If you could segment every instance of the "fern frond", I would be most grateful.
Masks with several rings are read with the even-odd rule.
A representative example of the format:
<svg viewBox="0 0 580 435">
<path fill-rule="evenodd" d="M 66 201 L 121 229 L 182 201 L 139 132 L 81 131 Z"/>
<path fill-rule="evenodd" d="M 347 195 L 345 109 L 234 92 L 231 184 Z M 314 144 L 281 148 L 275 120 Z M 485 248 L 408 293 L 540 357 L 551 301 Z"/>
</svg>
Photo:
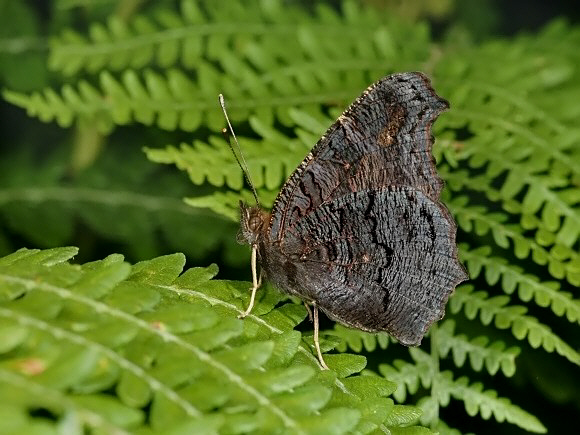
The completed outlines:
<svg viewBox="0 0 580 435">
<path fill-rule="evenodd" d="M 429 57 L 429 42 L 424 26 L 410 26 L 387 15 L 388 26 L 375 9 L 361 7 L 350 1 L 343 2 L 341 15 L 327 6 L 317 5 L 314 17 L 300 8 L 282 6 L 280 2 L 269 2 L 267 6 L 261 2 L 228 2 L 217 10 L 210 1 L 201 9 L 191 0 L 183 0 L 181 15 L 171 11 L 170 5 L 162 7 L 156 16 L 164 20 L 137 17 L 130 25 L 112 18 L 107 25 L 93 24 L 88 38 L 71 30 L 64 32 L 62 37 L 52 42 L 51 65 L 73 75 L 82 67 L 99 73 L 99 88 L 84 81 L 63 86 L 60 91 L 51 88 L 29 95 L 6 91 L 3 97 L 44 121 L 56 120 L 61 126 L 67 126 L 77 119 L 96 119 L 102 131 L 110 131 L 113 125 L 135 121 L 169 130 L 180 129 L 192 131 L 202 124 L 216 131 L 222 128 L 223 120 L 216 102 L 218 92 L 226 95 L 232 121 L 243 120 L 254 114 L 269 125 L 276 119 L 287 126 L 292 124 L 287 110 L 298 107 L 307 111 L 319 109 L 320 105 L 332 103 L 342 107 L 370 83 L 391 71 L 408 69 Z M 143 74 L 135 73 L 154 59 L 169 72 L 160 75 L 149 70 Z M 194 71 L 186 75 L 174 65 L 178 60 Z M 343 60 L 345 51 L 350 53 L 348 61 Z M 122 70 L 118 77 L 109 71 Z"/>
<path fill-rule="evenodd" d="M 473 135 L 467 143 L 480 146 L 462 147 L 465 152 L 473 155 L 473 162 L 481 166 L 489 162 L 488 172 L 495 169 L 499 172 L 505 168 L 499 157 L 507 161 L 523 165 L 524 175 L 546 171 L 555 176 L 575 178 L 580 175 L 580 166 L 577 159 L 570 158 L 577 150 L 577 141 L 580 133 L 565 110 L 554 110 L 554 102 L 558 101 L 559 107 L 573 107 L 576 100 L 576 72 L 572 66 L 580 57 L 577 53 L 570 53 L 569 46 L 578 42 L 577 31 L 560 20 L 555 20 L 543 30 L 533 37 L 522 36 L 515 41 L 491 41 L 481 46 L 479 50 L 454 51 L 449 53 L 449 58 L 438 64 L 441 86 L 450 88 L 448 95 L 454 109 L 441 123 L 467 126 Z M 492 59 L 506 65 L 501 74 L 489 74 Z M 536 56 L 547 56 L 543 62 L 535 63 Z M 558 98 L 554 98 L 551 91 L 558 88 Z M 465 77 L 467 64 L 472 74 Z M 489 154 L 491 150 L 499 151 L 497 155 Z M 514 82 L 515 77 L 526 79 Z M 460 77 L 466 79 L 457 84 Z"/>
<path fill-rule="evenodd" d="M 515 405 L 507 398 L 498 397 L 496 390 L 484 390 L 483 384 L 478 382 L 470 384 L 467 377 L 463 377 L 453 380 L 452 372 L 442 372 L 438 381 L 441 384 L 440 388 L 448 390 L 453 398 L 464 401 L 466 412 L 471 416 L 479 414 L 485 421 L 493 416 L 499 422 L 507 421 L 529 431 L 537 433 L 546 433 L 547 429 L 537 418 Z"/>
<path fill-rule="evenodd" d="M 452 199 L 448 204 L 457 221 L 458 225 L 466 232 L 473 232 L 479 236 L 491 233 L 496 244 L 503 248 L 509 248 L 511 239 L 515 256 L 521 259 L 530 256 L 533 261 L 540 265 L 546 265 L 549 272 L 552 276 L 559 279 L 566 278 L 571 284 L 575 285 L 579 282 L 580 276 L 579 272 L 580 258 L 577 253 L 570 250 L 563 252 L 555 247 L 549 251 L 535 241 L 524 236 L 522 226 L 503 223 L 509 218 L 506 214 L 499 212 L 490 213 L 484 205 L 468 205 L 469 199 L 465 196 L 460 196 Z"/>
<path fill-rule="evenodd" d="M 336 349 L 341 352 L 345 352 L 348 348 L 359 354 L 363 349 L 369 352 L 371 352 L 378 348 L 385 349 L 388 347 L 390 339 L 389 335 L 383 332 L 379 333 L 371 333 L 346 327 L 337 323 L 329 334 L 340 339 L 340 342 L 336 345 Z"/>
<path fill-rule="evenodd" d="M 438 325 L 437 333 L 440 338 L 436 341 L 439 346 L 437 351 L 444 359 L 451 351 L 454 364 L 458 367 L 463 366 L 468 356 L 471 368 L 477 371 L 481 371 L 485 365 L 487 372 L 493 375 L 500 369 L 505 376 L 513 376 L 516 370 L 515 359 L 520 354 L 520 349 L 514 346 L 506 349 L 505 343 L 501 341 L 496 341 L 490 344 L 488 338 L 484 336 L 477 337 L 471 340 L 464 334 L 455 335 L 455 323 L 451 318 Z"/>
<path fill-rule="evenodd" d="M 77 118 L 89 122 L 97 122 L 98 131 L 109 132 L 116 125 L 125 125 L 135 121 L 147 125 L 155 125 L 166 130 L 181 129 L 187 131 L 191 131 L 199 127 L 202 122 L 217 128 L 223 124 L 223 116 L 217 110 L 209 111 L 207 109 L 217 109 L 215 93 L 211 102 L 192 98 L 196 91 L 197 85 L 182 72 L 178 70 L 170 70 L 163 75 L 151 70 L 146 70 L 139 74 L 133 70 L 125 70 L 119 79 L 109 72 L 103 70 L 99 75 L 99 84 L 97 88 L 84 79 L 74 86 L 67 84 L 58 92 L 50 88 L 28 95 L 6 90 L 2 93 L 6 100 L 20 107 L 25 108 L 30 116 L 38 116 L 43 122 L 55 121 L 62 127 L 70 127 Z"/>
<path fill-rule="evenodd" d="M 384 19 L 376 9 L 366 8 L 349 1 L 342 2 L 342 14 L 325 4 L 317 4 L 312 12 L 276 1 L 266 3 L 257 1 L 229 2 L 218 7 L 211 1 L 182 0 L 178 12 L 164 5 L 152 13 L 133 16 L 128 24 L 113 15 L 106 24 L 92 23 L 87 36 L 69 28 L 52 40 L 49 66 L 68 75 L 76 74 L 82 68 L 95 72 L 104 69 L 140 68 L 152 63 L 167 68 L 179 62 L 186 68 L 197 68 L 201 60 L 208 59 L 221 63 L 226 72 L 238 76 L 246 74 L 249 66 L 272 73 L 281 62 L 286 68 L 276 75 L 290 78 L 289 82 L 284 84 L 269 73 L 264 82 L 278 89 L 290 89 L 296 86 L 316 90 L 319 78 L 310 74 L 315 68 L 316 59 L 339 58 L 339 46 L 349 53 L 357 53 L 375 61 L 370 64 L 375 68 L 384 68 L 376 62 L 377 56 L 390 57 L 426 54 L 413 47 L 418 53 L 399 47 L 398 43 L 405 41 L 410 45 L 426 39 L 424 29 L 415 29 L 402 23 L 392 25 L 390 31 L 383 27 Z M 350 70 L 356 69 L 352 61 L 334 65 L 334 69 Z M 306 63 L 303 68 L 287 67 L 300 61 Z M 263 91 L 263 87 L 257 86 L 252 91 Z"/>
<path fill-rule="evenodd" d="M 509 247 L 506 238 L 512 240 L 516 257 L 524 258 L 530 255 L 537 264 L 546 265 L 553 278 L 564 278 L 574 286 L 580 285 L 580 259 L 577 248 L 580 235 L 580 195 L 574 187 L 580 177 L 580 132 L 569 113 L 573 113 L 576 107 L 578 74 L 573 67 L 580 59 L 577 53 L 570 53 L 569 44 L 578 42 L 578 31 L 561 21 L 555 21 L 534 37 L 522 37 L 508 43 L 495 41 L 484 44 L 477 52 L 470 50 L 451 53 L 437 68 L 438 86 L 446 90 L 453 109 L 438 121 L 440 128 L 455 138 L 455 157 L 461 169 L 440 167 L 451 190 L 465 194 L 467 190 L 484 193 L 489 200 L 520 221 L 519 228 L 536 231 L 531 238 L 512 232 L 515 227 L 501 225 L 498 219 L 506 219 L 505 215 L 489 214 L 488 223 L 478 217 L 474 222 L 482 235 L 488 226 L 496 242 L 501 247 Z M 505 65 L 501 74 L 491 74 L 489 67 L 492 63 Z M 545 61 L 535 63 L 531 60 L 541 58 Z M 462 138 L 455 134 L 459 131 L 465 133 Z"/>
<path fill-rule="evenodd" d="M 90 72 L 96 72 L 105 69 L 141 68 L 154 61 L 158 66 L 167 67 L 173 65 L 180 59 L 185 66 L 193 67 L 199 58 L 203 43 L 202 34 L 214 33 L 205 26 L 206 20 L 195 1 L 182 1 L 179 13 L 166 9 L 161 9 L 151 16 L 143 14 L 132 18 L 130 24 L 116 15 L 111 16 L 105 24 L 92 23 L 86 36 L 72 29 L 65 29 L 59 36 L 52 39 L 48 64 L 51 69 L 60 71 L 66 75 L 73 75 L 84 69 Z M 220 27 L 214 23 L 214 31 Z"/>
<path fill-rule="evenodd" d="M 229 2 L 216 9 L 213 2 L 204 1 L 182 0 L 178 12 L 166 7 L 160 7 L 152 13 L 133 16 L 129 23 L 114 15 L 105 23 L 92 23 L 87 35 L 68 29 L 52 40 L 49 64 L 52 69 L 60 70 L 67 75 L 72 75 L 83 69 L 94 72 L 104 69 L 120 70 L 127 68 L 140 68 L 152 63 L 162 67 L 170 67 L 179 62 L 186 68 L 193 69 L 199 66 L 199 61 L 205 58 L 220 59 L 230 46 L 246 46 L 265 36 L 279 42 L 293 35 L 293 27 L 289 25 L 289 16 L 298 14 L 302 20 L 310 17 L 300 9 L 292 8 L 292 12 L 273 1 L 268 5 L 258 1 Z"/>
<path fill-rule="evenodd" d="M 546 246 L 554 244 L 563 245 L 558 249 L 573 251 L 569 248 L 574 245 L 580 235 L 580 213 L 576 207 L 580 202 L 580 194 L 576 188 L 562 188 L 569 185 L 569 180 L 565 178 L 543 175 L 525 174 L 526 170 L 530 171 L 529 165 L 500 160 L 504 170 L 499 172 L 490 174 L 486 173 L 476 175 L 470 174 L 464 170 L 450 170 L 444 164 L 441 169 L 442 175 L 448 181 L 451 188 L 456 191 L 461 191 L 466 188 L 485 193 L 488 198 L 493 201 L 502 201 L 503 209 L 510 213 L 521 215 L 521 224 L 527 229 L 537 229 L 536 240 L 539 244 Z M 508 176 L 499 190 L 494 187 L 498 179 L 509 170 L 511 174 L 519 174 Z M 515 198 L 524 190 L 523 200 Z M 494 152 L 490 152 L 496 157 L 504 154 Z M 493 167 L 493 163 L 489 163 L 487 173 Z M 541 209 L 541 217 L 535 215 Z"/>
<path fill-rule="evenodd" d="M 281 293 L 264 291 L 254 312 L 243 321 L 235 317 L 243 311 L 242 292 L 247 294 L 244 285 L 210 279 L 218 272 L 216 267 L 190 269 L 182 273 L 185 257 L 178 253 L 129 266 L 118 254 L 85 265 L 73 265 L 66 262 L 78 252 L 72 247 L 44 251 L 21 250 L 0 260 L 0 335 L 12 337 L 0 346 L 1 371 L 0 401 L 22 410 L 45 409 L 54 416 L 55 424 L 61 424 L 71 412 L 80 415 L 79 428 L 125 431 L 215 427 L 228 432 L 263 431 L 282 427 L 294 433 L 316 433 L 320 427 L 329 427 L 336 433 L 359 431 L 366 433 L 381 427 L 389 429 L 388 417 L 393 421 L 407 412 L 406 407 L 394 407 L 387 397 L 396 387 L 381 377 L 357 375 L 365 364 L 363 357 L 344 354 L 328 355 L 327 362 L 334 371 L 320 372 L 316 358 L 294 328 L 306 315 L 304 307 L 290 303 L 281 304 Z"/>
<path fill-rule="evenodd" d="M 556 315 L 565 317 L 571 322 L 580 323 L 580 300 L 574 299 L 570 292 L 562 291 L 559 281 L 541 281 L 536 275 L 525 273 L 523 269 L 510 263 L 505 259 L 491 255 L 491 247 L 483 246 L 471 250 L 465 245 L 460 251 L 461 258 L 467 265 L 471 279 L 476 279 L 484 270 L 484 276 L 488 285 L 494 285 L 501 281 L 501 286 L 505 293 L 510 294 L 517 290 L 518 297 L 523 301 L 527 302 L 533 299 L 537 305 L 544 307 L 549 306 Z"/>
<path fill-rule="evenodd" d="M 534 348 L 541 347 L 548 352 L 556 352 L 575 364 L 580 365 L 580 354 L 554 333 L 548 326 L 541 323 L 534 317 L 526 315 L 527 308 L 523 306 L 509 305 L 509 297 L 505 295 L 491 297 L 484 291 L 475 291 L 472 285 L 459 286 L 450 301 L 449 305 L 451 312 L 456 313 L 462 310 L 468 319 L 474 319 L 479 315 L 480 320 L 485 326 L 493 322 L 498 329 L 511 329 L 512 334 L 519 340 L 527 339 L 530 345 Z"/>
<path fill-rule="evenodd" d="M 279 133 L 256 118 L 250 118 L 250 124 L 262 136 L 261 140 L 238 137 L 246 161 L 254 184 L 258 188 L 264 187 L 269 190 L 278 189 L 283 182 L 290 174 L 309 151 L 314 142 L 305 143 L 299 139 L 293 139 Z M 227 186 L 232 189 L 239 190 L 243 185 L 243 175 L 234 157 L 230 151 L 223 137 L 211 137 L 208 144 L 197 141 L 192 145 L 181 144 L 179 148 L 168 146 L 163 149 L 145 149 L 148 158 L 155 162 L 167 164 L 175 164 L 178 168 L 187 171 L 193 183 L 200 184 L 207 182 L 218 187 Z"/>
<path fill-rule="evenodd" d="M 512 403 L 506 398 L 499 398 L 494 390 L 484 390 L 481 383 L 469 384 L 467 377 L 462 377 L 454 381 L 452 373 L 448 371 L 442 372 L 437 371 L 431 358 L 427 353 L 417 348 L 410 348 L 409 352 L 415 363 L 396 360 L 392 366 L 385 364 L 379 365 L 379 370 L 387 379 L 395 381 L 399 386 L 393 397 L 400 401 L 404 400 L 407 393 L 414 394 L 420 384 L 425 388 L 435 387 L 435 394 L 425 401 L 418 403 L 424 410 L 424 416 L 432 415 L 437 418 L 436 414 L 430 413 L 428 408 L 439 404 L 445 406 L 449 403 L 450 397 L 463 401 L 465 405 L 466 412 L 471 416 L 479 414 L 482 418 L 487 419 L 493 417 L 500 422 L 506 421 L 533 432 L 543 433 L 547 430 L 538 419 Z M 422 420 L 424 424 L 431 423 L 427 420 Z"/>
</svg>

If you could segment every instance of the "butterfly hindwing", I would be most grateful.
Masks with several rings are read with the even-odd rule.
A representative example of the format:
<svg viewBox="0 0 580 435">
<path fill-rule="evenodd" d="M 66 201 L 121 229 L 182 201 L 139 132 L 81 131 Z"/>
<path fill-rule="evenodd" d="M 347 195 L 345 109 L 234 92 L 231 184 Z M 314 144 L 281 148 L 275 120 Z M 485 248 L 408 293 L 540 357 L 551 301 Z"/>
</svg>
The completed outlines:
<svg viewBox="0 0 580 435">
<path fill-rule="evenodd" d="M 446 211 L 420 191 L 405 186 L 353 192 L 319 207 L 287 231 L 282 247 L 291 257 L 300 258 L 295 264 L 301 285 L 297 289 L 303 299 L 312 300 L 332 318 L 346 324 L 363 330 L 378 331 L 385 330 L 403 343 L 409 345 L 417 345 L 431 323 L 441 318 L 449 295 L 455 286 L 466 277 L 463 268 L 451 254 L 455 248 L 455 226 L 447 217 Z"/>
</svg>

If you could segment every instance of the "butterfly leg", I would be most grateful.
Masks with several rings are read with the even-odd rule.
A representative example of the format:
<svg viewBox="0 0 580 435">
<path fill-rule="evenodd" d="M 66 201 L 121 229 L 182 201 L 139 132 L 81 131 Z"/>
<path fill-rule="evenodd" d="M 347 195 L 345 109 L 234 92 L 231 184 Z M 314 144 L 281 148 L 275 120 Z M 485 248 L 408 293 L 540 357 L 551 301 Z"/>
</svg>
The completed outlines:
<svg viewBox="0 0 580 435">
<path fill-rule="evenodd" d="M 304 305 L 307 310 L 308 313 L 308 317 L 310 322 L 313 322 L 313 316 L 312 311 L 309 306 L 307 302 L 304 302 Z"/>
<path fill-rule="evenodd" d="M 314 342 L 318 357 L 320 365 L 323 370 L 329 370 L 329 369 L 324 360 L 320 349 L 319 336 L 319 326 L 318 309 L 316 303 L 312 303 L 313 310 L 314 336 Z"/>
<path fill-rule="evenodd" d="M 261 270 L 258 278 L 257 269 L 257 246 L 253 244 L 252 248 L 251 261 L 252 276 L 253 284 L 251 289 L 251 293 L 250 302 L 246 310 L 237 317 L 239 318 L 243 318 L 250 314 L 250 313 L 253 308 L 255 300 L 255 296 L 258 289 L 261 285 L 262 279 L 262 272 Z"/>
</svg>

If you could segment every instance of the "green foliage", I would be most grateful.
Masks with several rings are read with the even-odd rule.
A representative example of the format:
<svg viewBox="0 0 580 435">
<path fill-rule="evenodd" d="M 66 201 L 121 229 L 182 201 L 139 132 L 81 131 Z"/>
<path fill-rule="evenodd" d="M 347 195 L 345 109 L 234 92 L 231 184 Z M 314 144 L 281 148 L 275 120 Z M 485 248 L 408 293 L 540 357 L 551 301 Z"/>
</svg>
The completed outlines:
<svg viewBox="0 0 580 435">
<path fill-rule="evenodd" d="M 520 340 L 527 338 L 530 345 L 534 348 L 542 347 L 549 352 L 555 351 L 576 364 L 580 365 L 580 354 L 550 330 L 549 327 L 539 322 L 536 318 L 525 315 L 527 308 L 522 306 L 514 305 L 509 305 L 509 297 L 502 295 L 491 297 L 484 291 L 474 292 L 473 286 L 465 285 L 458 288 L 450 304 L 450 310 L 454 312 L 463 311 L 467 318 L 474 319 L 479 314 L 480 321 L 485 325 L 493 323 L 496 328 L 505 329 L 510 328 L 514 337 Z"/>
<path fill-rule="evenodd" d="M 432 388 L 432 395 L 419 403 L 423 411 L 422 420 L 426 423 L 431 421 L 439 405 L 447 405 L 452 397 L 464 402 L 466 411 L 471 417 L 479 413 L 483 419 L 489 419 L 492 415 L 498 421 L 507 421 L 533 432 L 545 432 L 545 428 L 538 419 L 514 405 L 508 399 L 498 397 L 494 390 L 484 390 L 481 383 L 469 383 L 468 377 L 453 378 L 453 374 L 449 371 L 439 371 L 433 358 L 428 354 L 418 349 L 411 349 L 410 354 L 414 362 L 413 364 L 399 360 L 394 361 L 394 366 L 380 365 L 380 372 L 388 378 L 396 381 L 399 386 L 394 396 L 399 400 L 405 400 L 406 392 L 415 393 L 420 385 L 425 388 Z"/>
<path fill-rule="evenodd" d="M 515 360 L 520 353 L 520 349 L 515 346 L 506 349 L 506 344 L 502 341 L 496 341 L 489 345 L 489 339 L 483 335 L 470 340 L 465 334 L 461 334 L 455 335 L 455 322 L 451 319 L 443 321 L 438 330 L 437 350 L 443 359 L 451 352 L 454 364 L 458 367 L 463 366 L 467 358 L 469 358 L 469 363 L 472 368 L 477 371 L 481 371 L 484 367 L 489 374 L 494 375 L 500 370 L 507 377 L 513 376 L 516 370 Z"/>
<path fill-rule="evenodd" d="M 185 257 L 181 254 L 165 256 L 131 266 L 119 254 L 81 265 L 67 262 L 78 253 L 75 248 L 58 248 L 49 250 L 21 250 L 0 260 L 0 403 L 18 419 L 3 419 L 1 425 L 25 433 L 33 427 L 54 431 L 67 427 L 72 430 L 167 432 L 225 433 L 268 432 L 281 427 L 287 433 L 368 433 L 379 428 L 386 430 L 410 423 L 419 415 L 414 407 L 395 406 L 389 396 L 397 386 L 381 377 L 360 375 L 365 358 L 347 354 L 328 355 L 327 362 L 333 371 L 320 371 L 310 343 L 293 329 L 307 315 L 304 307 L 283 301 L 279 292 L 271 291 L 264 295 L 258 308 L 243 321 L 236 318 L 246 304 L 247 292 L 244 284 L 210 279 L 217 273 L 217 266 L 184 270 Z M 32 410 L 49 412 L 53 417 L 49 420 L 28 414 Z"/>
<path fill-rule="evenodd" d="M 170 130 L 194 130 L 202 124 L 216 130 L 223 128 L 223 116 L 216 103 L 216 95 L 221 92 L 228 97 L 232 120 L 245 120 L 251 113 L 270 125 L 275 118 L 287 125 L 294 125 L 287 112 L 295 107 L 315 109 L 327 101 L 349 101 L 370 81 L 385 74 L 385 59 L 395 60 L 399 66 L 416 64 L 427 57 L 428 37 L 425 26 L 397 25 L 394 19 L 388 29 L 382 25 L 383 16 L 370 9 L 360 9 L 352 2 L 345 3 L 344 15 L 324 4 L 316 5 L 317 13 L 313 16 L 296 8 L 286 8 L 279 2 L 249 1 L 247 5 L 231 2 L 225 7 L 204 1 L 203 14 L 194 0 L 183 0 L 180 15 L 166 7 L 153 19 L 135 15 L 129 25 L 113 17 L 106 27 L 97 22 L 89 28 L 90 39 L 68 29 L 51 44 L 50 66 L 70 75 L 83 68 L 100 73 L 96 86 L 84 79 L 57 89 L 50 88 L 30 95 L 7 91 L 3 94 L 7 100 L 27 109 L 28 113 L 45 121 L 55 120 L 64 127 L 79 118 L 97 124 L 102 131 L 110 131 L 114 124 L 124 124 L 133 121 Z M 163 74 L 151 69 L 135 70 L 151 62 L 166 69 Z M 335 63 L 331 73 L 323 65 L 340 59 L 341 52 L 350 54 L 349 58 Z M 361 41 L 372 43 L 367 48 Z M 273 73 L 283 67 L 283 73 Z"/>
<path fill-rule="evenodd" d="M 553 313 L 559 316 L 565 316 L 569 322 L 580 323 L 580 301 L 574 298 L 571 293 L 562 291 L 559 281 L 541 281 L 536 275 L 525 273 L 521 267 L 511 264 L 503 258 L 491 256 L 491 247 L 483 246 L 470 251 L 466 245 L 462 251 L 462 259 L 467 265 L 470 277 L 477 278 L 484 271 L 484 278 L 489 285 L 495 285 L 501 280 L 501 286 L 504 293 L 511 294 L 517 290 L 517 295 L 522 301 L 527 302 L 533 298 L 535 303 L 542 307 L 550 307 Z"/>
<path fill-rule="evenodd" d="M 0 81 L 14 89 L 29 91 L 46 85 L 47 77 L 47 72 L 45 54 L 46 42 L 37 36 L 39 26 L 33 11 L 25 2 L 14 2 L 4 0 L 0 2 Z"/>
<path fill-rule="evenodd" d="M 0 159 L 0 215 L 12 233 L 25 238 L 34 246 L 45 247 L 66 245 L 74 239 L 77 231 L 89 229 L 95 234 L 92 240 L 85 236 L 83 248 L 91 246 L 97 238 L 124 246 L 125 253 L 133 259 L 146 259 L 157 255 L 165 249 L 184 252 L 192 260 L 202 260 L 213 252 L 221 251 L 221 257 L 231 264 L 248 264 L 241 256 L 246 252 L 235 240 L 236 225 L 203 209 L 188 207 L 181 198 L 188 192 L 184 178 L 149 164 L 138 149 L 130 153 L 115 142 L 107 154 L 103 155 L 88 169 L 71 180 L 67 175 L 68 169 L 65 155 L 60 151 L 44 152 L 45 156 L 42 162 L 37 162 L 30 153 L 14 150 L 7 159 Z M 8 252 L 14 249 L 0 231 L 0 246 L 5 245 Z M 194 229 L 206 227 L 200 234 Z"/>
<path fill-rule="evenodd" d="M 155 259 L 131 267 L 118 256 L 80 266 L 67 263 L 75 250 L 20 251 L 3 259 L 0 356 L 1 398 L 11 397 L 0 410 L 1 431 L 79 429 L 198 433 L 271 432 L 273 427 L 314 432 L 461 433 L 483 424 L 495 433 L 511 425 L 492 425 L 487 421 L 507 422 L 532 433 L 563 427 L 553 408 L 580 403 L 578 380 L 580 303 L 575 290 L 580 284 L 580 130 L 578 126 L 580 91 L 580 28 L 556 19 L 538 33 L 497 40 L 471 29 L 474 19 L 456 5 L 466 22 L 452 23 L 435 43 L 425 22 L 415 17 L 432 14 L 435 6 L 428 0 L 422 12 L 389 2 L 382 10 L 345 0 L 337 7 L 318 1 L 308 9 L 277 0 L 194 1 L 166 2 L 73 2 L 57 1 L 47 35 L 31 21 L 32 10 L 26 6 L 10 6 L 0 20 L 15 27 L 0 52 L 4 99 L 43 122 L 54 122 L 65 130 L 42 130 L 31 120 L 0 158 L 0 251 L 12 252 L 24 242 L 39 248 L 82 244 L 81 256 L 102 239 L 133 259 Z M 458 288 L 450 300 L 446 318 L 430 331 L 421 349 L 405 350 L 386 337 L 336 326 L 323 332 L 322 345 L 332 372 L 320 372 L 312 355 L 311 334 L 294 331 L 306 312 L 271 289 L 260 293 L 254 314 L 243 321 L 235 319 L 248 298 L 246 282 L 210 280 L 216 270 L 197 268 L 182 273 L 182 256 L 157 257 L 164 252 L 183 251 L 194 265 L 218 260 L 225 270 L 249 264 L 248 252 L 234 243 L 239 199 L 252 200 L 240 169 L 219 132 L 225 123 L 216 96 L 222 92 L 253 181 L 265 206 L 271 205 L 281 185 L 343 108 L 373 81 L 390 72 L 420 69 L 432 77 L 437 92 L 449 100 L 452 108 L 435 123 L 437 169 L 446 182 L 444 200 L 459 225 L 460 255 L 473 281 Z M 17 53 L 9 50 L 22 34 L 34 42 Z M 466 427 L 453 413 L 460 402 L 472 423 Z M 480 4 L 476 21 L 497 15 Z M 46 53 L 37 53 L 35 42 L 51 39 Z M 29 410 L 41 409 L 54 418 L 41 418 Z M 349 350 L 368 356 L 367 370 L 362 356 L 344 353 Z M 37 155 L 24 149 L 37 142 Z M 173 165 L 190 177 L 170 172 Z M 85 20 L 77 23 L 79 7 Z"/>
</svg>

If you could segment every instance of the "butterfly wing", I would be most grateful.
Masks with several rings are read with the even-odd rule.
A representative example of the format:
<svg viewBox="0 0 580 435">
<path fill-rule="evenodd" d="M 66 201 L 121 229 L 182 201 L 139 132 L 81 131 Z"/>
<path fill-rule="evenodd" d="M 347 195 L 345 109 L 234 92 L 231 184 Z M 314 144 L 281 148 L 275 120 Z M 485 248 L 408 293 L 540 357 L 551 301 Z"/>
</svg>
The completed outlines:
<svg viewBox="0 0 580 435">
<path fill-rule="evenodd" d="M 456 226 L 448 211 L 438 200 L 443 183 L 437 174 L 431 153 L 433 142 L 431 126 L 438 114 L 448 107 L 448 103 L 435 94 L 428 79 L 420 73 L 404 73 L 386 77 L 368 88 L 339 118 L 321 139 L 283 187 L 273 207 L 268 236 L 271 245 L 263 250 L 263 265 L 270 278 L 280 287 L 309 301 L 315 301 L 329 316 L 342 323 L 365 330 L 386 330 L 406 345 L 418 344 L 431 323 L 442 317 L 446 301 L 456 285 L 466 279 L 466 273 L 458 261 L 455 240 Z"/>
<path fill-rule="evenodd" d="M 440 112 L 448 108 L 448 103 L 435 94 L 427 77 L 420 73 L 414 72 L 390 75 L 370 86 L 339 118 L 329 129 L 284 185 L 273 206 L 272 212 L 270 240 L 281 240 L 286 230 L 321 204 L 357 190 L 390 186 L 410 186 L 420 190 L 434 201 L 438 201 L 442 183 L 436 172 L 431 152 L 433 141 L 431 134 L 431 125 Z"/>
</svg>

